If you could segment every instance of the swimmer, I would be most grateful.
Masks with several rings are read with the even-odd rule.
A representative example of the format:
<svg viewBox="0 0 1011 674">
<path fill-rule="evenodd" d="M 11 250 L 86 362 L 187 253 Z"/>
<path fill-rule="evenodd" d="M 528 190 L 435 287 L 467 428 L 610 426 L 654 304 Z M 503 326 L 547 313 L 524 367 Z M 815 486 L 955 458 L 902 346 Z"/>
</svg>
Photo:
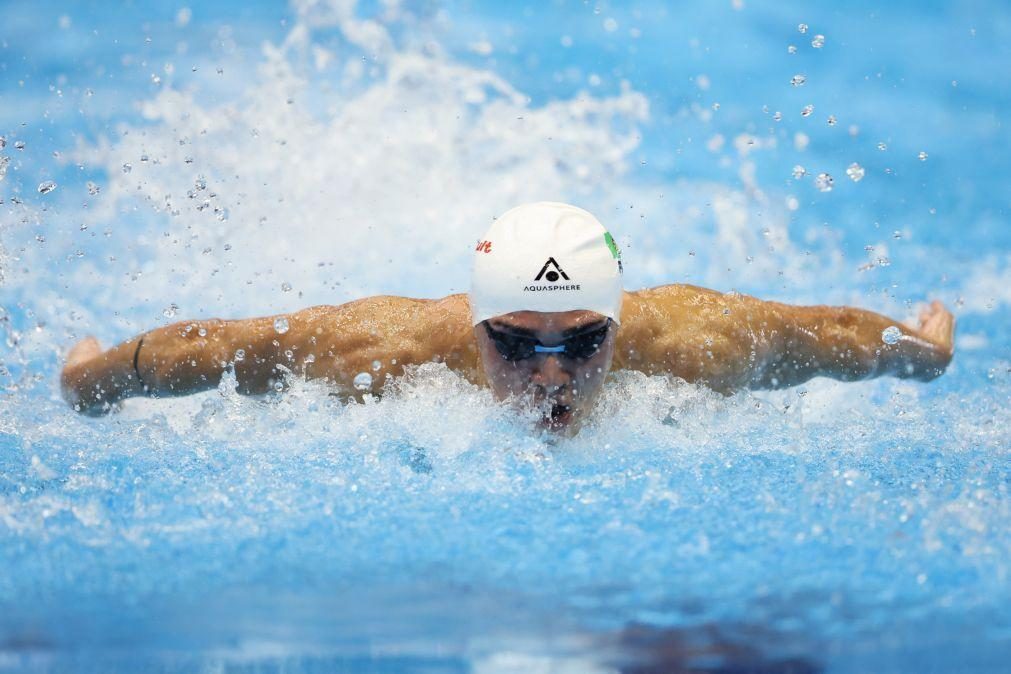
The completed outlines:
<svg viewBox="0 0 1011 674">
<path fill-rule="evenodd" d="M 120 401 L 133 396 L 178 396 L 215 388 L 226 370 L 232 368 L 242 394 L 262 394 L 283 386 L 287 375 L 327 381 L 339 394 L 358 399 L 365 393 L 380 394 L 383 381 L 421 363 L 441 362 L 473 383 L 489 386 L 497 399 L 536 405 L 544 428 L 573 431 L 588 413 L 612 369 L 628 369 L 700 383 L 726 395 L 742 389 L 773 389 L 797 385 L 819 375 L 850 382 L 886 375 L 928 382 L 944 372 L 953 355 L 954 317 L 936 300 L 922 311 L 915 329 L 870 311 L 849 307 L 795 306 L 681 284 L 624 292 L 621 257 L 614 239 L 590 213 L 570 205 L 544 202 L 518 206 L 497 219 L 476 248 L 470 293 L 430 300 L 378 295 L 337 306 L 315 306 L 288 315 L 238 320 L 205 319 L 181 322 L 145 333 L 104 351 L 92 336 L 71 348 L 61 378 L 63 398 L 80 413 L 107 414 Z"/>
</svg>

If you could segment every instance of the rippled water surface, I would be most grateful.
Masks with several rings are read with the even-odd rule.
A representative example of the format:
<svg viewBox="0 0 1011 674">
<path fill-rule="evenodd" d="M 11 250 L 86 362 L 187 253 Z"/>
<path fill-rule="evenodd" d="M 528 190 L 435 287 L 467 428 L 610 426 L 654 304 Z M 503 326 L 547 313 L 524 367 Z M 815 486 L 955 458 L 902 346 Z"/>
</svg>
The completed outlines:
<svg viewBox="0 0 1011 674">
<path fill-rule="evenodd" d="M 0 668 L 15 671 L 355 671 L 508 672 L 785 671 L 1001 671 L 1011 647 L 1011 410 L 1011 242 L 1007 186 L 1011 12 L 997 2 L 820 5 L 753 2 L 636 3 L 350 2 L 295 0 L 289 5 L 47 3 L 9 2 L 0 7 L 0 136 L 0 332 Z M 792 390 L 725 397 L 677 381 L 616 372 L 587 427 L 576 438 L 553 440 L 441 366 L 426 365 L 387 387 L 384 398 L 342 407 L 317 384 L 295 381 L 283 397 L 243 398 L 230 385 L 184 400 L 132 400 L 106 419 L 79 418 L 60 401 L 56 382 L 61 357 L 75 340 L 91 333 L 107 344 L 182 318 L 251 316 L 382 293 L 432 297 L 467 290 L 471 246 L 494 216 L 516 203 L 545 198 L 575 202 L 597 213 L 623 246 L 628 287 L 684 281 L 796 303 L 855 304 L 906 320 L 926 298 L 941 298 L 958 316 L 957 355 L 947 375 L 930 385 L 884 380 L 846 385 L 819 379 Z"/>
</svg>

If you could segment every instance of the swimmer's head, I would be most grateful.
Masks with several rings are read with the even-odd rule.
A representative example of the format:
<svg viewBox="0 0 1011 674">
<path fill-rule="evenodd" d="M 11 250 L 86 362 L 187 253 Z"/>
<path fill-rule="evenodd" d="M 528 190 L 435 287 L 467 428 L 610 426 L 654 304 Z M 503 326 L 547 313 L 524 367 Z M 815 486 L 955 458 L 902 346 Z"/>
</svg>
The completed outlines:
<svg viewBox="0 0 1011 674">
<path fill-rule="evenodd" d="M 589 212 L 561 203 L 533 203 L 514 208 L 498 219 L 477 246 L 470 298 L 473 325 L 485 374 L 497 398 L 534 402 L 543 412 L 543 425 L 556 431 L 569 427 L 589 410 L 610 368 L 620 315 L 622 295 L 620 253 L 611 235 Z"/>
</svg>

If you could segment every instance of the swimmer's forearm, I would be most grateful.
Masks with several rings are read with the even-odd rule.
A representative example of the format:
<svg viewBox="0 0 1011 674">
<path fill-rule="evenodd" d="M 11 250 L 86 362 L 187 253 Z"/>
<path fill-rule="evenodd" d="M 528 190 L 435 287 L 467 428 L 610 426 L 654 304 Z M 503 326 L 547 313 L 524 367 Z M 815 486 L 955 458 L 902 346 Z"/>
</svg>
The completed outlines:
<svg viewBox="0 0 1011 674">
<path fill-rule="evenodd" d="M 108 411 L 113 404 L 130 397 L 147 395 L 156 397 L 186 395 L 217 387 L 226 368 L 234 367 L 240 392 L 249 394 L 266 392 L 276 376 L 278 341 L 274 339 L 273 318 L 237 321 L 208 320 L 183 322 L 147 332 L 84 360 L 67 364 L 60 377 L 64 398 L 78 411 L 88 414 L 101 414 Z"/>
<path fill-rule="evenodd" d="M 143 340 L 136 358 L 137 373 L 147 395 L 158 396 L 186 395 L 217 387 L 225 370 L 233 367 L 240 393 L 253 394 L 266 392 L 278 375 L 277 368 L 279 346 L 271 317 L 229 321 L 215 319 L 182 322 L 151 331 L 138 338 Z"/>
<path fill-rule="evenodd" d="M 885 316 L 869 311 L 848 307 L 788 307 L 783 310 L 786 337 L 781 353 L 761 373 L 761 384 L 774 388 L 798 384 L 816 376 L 825 376 L 845 381 L 855 381 L 886 375 L 928 381 L 943 373 L 952 357 L 951 349 L 933 342 L 915 330 Z"/>
</svg>

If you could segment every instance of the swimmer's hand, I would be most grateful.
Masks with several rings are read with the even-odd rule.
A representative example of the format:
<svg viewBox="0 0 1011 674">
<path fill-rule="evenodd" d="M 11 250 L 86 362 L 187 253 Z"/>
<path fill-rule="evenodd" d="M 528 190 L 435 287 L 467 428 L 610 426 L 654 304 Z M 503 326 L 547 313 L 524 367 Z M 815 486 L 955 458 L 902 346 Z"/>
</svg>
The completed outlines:
<svg viewBox="0 0 1011 674">
<path fill-rule="evenodd" d="M 947 310 L 940 301 L 934 300 L 920 312 L 918 330 L 921 336 L 936 345 L 942 352 L 947 354 L 949 363 L 954 353 L 954 341 L 955 319 L 951 312 Z"/>
<path fill-rule="evenodd" d="M 105 351 L 94 337 L 89 336 L 75 344 L 68 353 L 66 362 L 61 373 L 61 390 L 64 400 L 78 412 L 94 416 L 103 415 L 113 410 L 115 402 L 136 394 L 143 388 L 138 384 L 133 368 L 133 350 L 136 343 L 130 342 Z"/>
</svg>

